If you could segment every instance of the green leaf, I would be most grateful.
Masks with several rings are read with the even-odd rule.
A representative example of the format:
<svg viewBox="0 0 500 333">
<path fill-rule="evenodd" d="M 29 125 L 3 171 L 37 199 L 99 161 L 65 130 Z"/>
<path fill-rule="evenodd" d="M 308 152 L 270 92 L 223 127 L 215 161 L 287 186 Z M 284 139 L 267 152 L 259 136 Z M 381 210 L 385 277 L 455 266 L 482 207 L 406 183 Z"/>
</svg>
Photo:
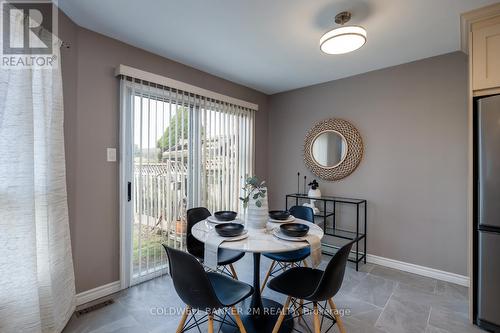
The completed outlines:
<svg viewBox="0 0 500 333">
<path fill-rule="evenodd" d="M 261 201 L 258 200 L 255 202 L 256 206 L 260 208 L 262 205 Z"/>
<path fill-rule="evenodd" d="M 253 199 L 257 199 L 259 197 L 259 193 L 253 195 Z"/>
</svg>

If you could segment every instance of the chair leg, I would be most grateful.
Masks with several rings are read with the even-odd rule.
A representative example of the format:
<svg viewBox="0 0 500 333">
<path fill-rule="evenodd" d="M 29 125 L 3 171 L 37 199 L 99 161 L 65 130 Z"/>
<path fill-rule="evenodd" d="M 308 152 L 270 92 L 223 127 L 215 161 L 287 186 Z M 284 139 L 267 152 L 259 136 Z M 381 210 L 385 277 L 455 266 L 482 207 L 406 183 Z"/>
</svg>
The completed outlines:
<svg viewBox="0 0 500 333">
<path fill-rule="evenodd" d="M 341 318 L 335 305 L 332 298 L 331 298 L 327 300 L 329 301 L 328 302 L 332 311 L 333 311 L 333 314 L 338 326 L 340 333 L 346 333 L 346 331 Z"/>
<path fill-rule="evenodd" d="M 240 333 L 246 333 L 246 330 L 235 306 L 234 306 L 230 309 L 232 310 L 232 314 L 234 317 L 238 327 L 240 331 Z"/>
<path fill-rule="evenodd" d="M 299 306 L 298 313 L 299 311 L 298 321 L 302 320 L 303 312 L 304 301 L 305 300 L 301 299 L 299 301 Z"/>
<path fill-rule="evenodd" d="M 214 333 L 214 326 L 213 319 L 213 315 L 214 314 L 210 313 L 208 315 L 208 333 Z"/>
<path fill-rule="evenodd" d="M 273 260 L 269 269 L 262 284 L 261 289 L 261 294 L 262 294 L 265 288 L 267 282 L 274 267 L 276 263 L 277 262 Z"/>
<path fill-rule="evenodd" d="M 320 322 L 318 308 L 317 302 L 314 302 L 313 305 L 314 324 L 314 333 L 320 333 Z"/>
<path fill-rule="evenodd" d="M 182 315 L 181 320 L 178 325 L 176 332 L 177 333 L 183 332 L 182 331 L 183 329 L 187 318 L 189 313 L 190 313 L 190 308 L 188 305 L 184 310 Z"/>
<path fill-rule="evenodd" d="M 233 276 L 234 279 L 238 280 L 238 277 L 235 269 L 233 265 L 234 264 L 229 264 L 229 267 Z"/>
<path fill-rule="evenodd" d="M 308 266 L 306 261 L 304 258 L 303 263 L 304 267 L 308 268 Z"/>
<path fill-rule="evenodd" d="M 289 304 L 291 299 L 291 296 L 289 296 L 286 301 L 280 314 L 273 329 L 272 333 L 277 333 L 279 330 L 286 314 L 288 311 Z"/>
</svg>

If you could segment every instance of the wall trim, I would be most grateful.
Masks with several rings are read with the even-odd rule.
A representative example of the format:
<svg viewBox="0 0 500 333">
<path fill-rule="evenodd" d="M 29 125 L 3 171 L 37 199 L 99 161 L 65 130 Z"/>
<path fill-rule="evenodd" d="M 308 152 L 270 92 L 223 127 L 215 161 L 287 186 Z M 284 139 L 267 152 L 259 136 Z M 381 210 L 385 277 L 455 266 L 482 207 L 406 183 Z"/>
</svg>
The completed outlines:
<svg viewBox="0 0 500 333">
<path fill-rule="evenodd" d="M 428 267 L 418 265 L 378 256 L 369 254 L 367 256 L 367 262 L 407 272 L 448 282 L 453 283 L 464 286 L 469 287 L 469 277 Z"/>
<path fill-rule="evenodd" d="M 115 281 L 80 293 L 76 294 L 76 305 L 78 306 L 95 300 L 109 295 L 117 292 L 121 290 L 121 281 Z"/>
</svg>

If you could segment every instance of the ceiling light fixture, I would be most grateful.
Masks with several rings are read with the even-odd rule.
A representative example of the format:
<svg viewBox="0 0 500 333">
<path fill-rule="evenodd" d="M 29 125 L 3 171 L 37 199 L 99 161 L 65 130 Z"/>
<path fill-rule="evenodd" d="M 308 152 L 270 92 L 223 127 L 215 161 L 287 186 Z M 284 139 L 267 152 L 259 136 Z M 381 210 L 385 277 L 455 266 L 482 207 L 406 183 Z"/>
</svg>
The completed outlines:
<svg viewBox="0 0 500 333">
<path fill-rule="evenodd" d="M 326 32 L 320 39 L 320 47 L 321 51 L 327 54 L 342 54 L 351 52 L 360 48 L 366 43 L 367 37 L 367 32 L 363 27 L 351 25 L 343 26 L 351 19 L 351 13 L 346 11 L 340 13 L 335 16 L 335 22 L 342 26 Z"/>
</svg>

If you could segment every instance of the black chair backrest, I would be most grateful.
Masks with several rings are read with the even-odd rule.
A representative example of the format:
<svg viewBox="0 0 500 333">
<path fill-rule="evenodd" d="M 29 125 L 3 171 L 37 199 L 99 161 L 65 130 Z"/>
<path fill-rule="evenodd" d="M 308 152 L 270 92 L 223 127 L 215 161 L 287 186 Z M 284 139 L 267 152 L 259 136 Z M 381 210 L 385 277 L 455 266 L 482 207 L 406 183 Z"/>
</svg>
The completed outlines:
<svg viewBox="0 0 500 333">
<path fill-rule="evenodd" d="M 292 206 L 289 210 L 290 213 L 296 218 L 302 219 L 312 223 L 314 223 L 314 212 L 312 208 L 311 207 L 301 206 Z"/>
<path fill-rule="evenodd" d="M 201 254 L 204 249 L 204 244 L 195 238 L 192 234 L 192 229 L 195 224 L 211 216 L 211 214 L 207 208 L 201 207 L 193 208 L 187 210 L 187 218 L 186 243 L 187 251 L 193 254 L 201 252 Z"/>
<path fill-rule="evenodd" d="M 349 254 L 354 243 L 353 241 L 348 243 L 339 249 L 335 255 L 333 256 L 328 264 L 316 289 L 312 295 L 307 298 L 309 299 L 319 301 L 323 301 L 333 297 L 339 290 L 342 284 L 346 267 Z"/>
<path fill-rule="evenodd" d="M 163 244 L 164 249 L 166 250 L 169 262 L 169 266 L 170 274 L 172 278 L 175 290 L 184 303 L 195 309 L 203 310 L 210 309 L 217 309 L 222 307 L 209 280 L 205 271 L 196 258 L 188 253 L 171 248 Z"/>
</svg>

